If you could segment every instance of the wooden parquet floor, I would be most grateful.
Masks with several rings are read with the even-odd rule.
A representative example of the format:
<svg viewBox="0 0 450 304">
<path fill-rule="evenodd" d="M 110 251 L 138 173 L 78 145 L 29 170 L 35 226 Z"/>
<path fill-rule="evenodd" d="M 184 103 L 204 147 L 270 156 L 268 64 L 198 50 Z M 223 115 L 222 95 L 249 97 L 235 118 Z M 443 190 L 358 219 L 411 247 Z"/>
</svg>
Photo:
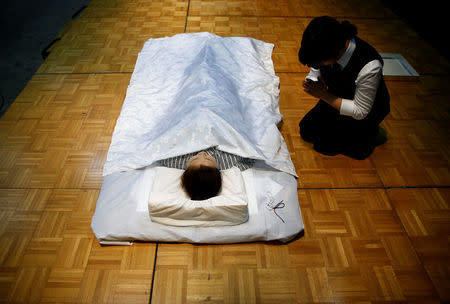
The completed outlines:
<svg viewBox="0 0 450 304">
<path fill-rule="evenodd" d="M 450 303 L 450 102 L 450 64 L 379 1 L 343 0 L 281 0 L 277 1 L 259 0 L 93 0 L 80 17 L 71 21 L 59 35 L 61 39 L 53 48 L 50 55 L 0 121 L 0 303 L 365 303 Z M 224 245 L 206 245 L 155 243 L 137 243 L 125 247 L 99 246 L 89 226 L 102 182 L 102 171 L 115 122 L 119 114 L 138 53 L 146 39 L 206 30 L 224 36 L 249 36 L 275 44 L 273 58 L 276 72 L 281 81 L 280 108 L 284 118 L 282 131 L 298 173 L 298 195 L 305 225 L 305 235 L 287 244 L 259 243 Z M 358 26 L 361 37 L 376 46 L 380 52 L 401 53 L 422 76 L 415 78 L 387 77 L 387 85 L 391 95 L 391 112 L 382 125 L 388 135 L 387 143 L 377 148 L 367 160 L 359 161 L 342 156 L 328 157 L 315 153 L 310 145 L 300 140 L 298 122 L 317 101 L 302 92 L 301 83 L 308 71 L 298 63 L 297 54 L 303 30 L 312 18 L 325 14 L 349 20 Z"/>
</svg>

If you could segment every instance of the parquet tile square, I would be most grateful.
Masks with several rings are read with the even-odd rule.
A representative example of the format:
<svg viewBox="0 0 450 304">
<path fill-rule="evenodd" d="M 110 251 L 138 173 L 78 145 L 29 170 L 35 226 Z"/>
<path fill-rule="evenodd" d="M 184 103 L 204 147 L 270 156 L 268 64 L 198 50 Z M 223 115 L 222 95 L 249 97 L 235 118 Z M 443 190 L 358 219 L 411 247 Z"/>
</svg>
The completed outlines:
<svg viewBox="0 0 450 304">
<path fill-rule="evenodd" d="M 41 267 L 49 267 L 53 266 L 56 260 L 57 255 L 61 245 L 62 238 L 33 238 L 28 245 L 23 257 L 21 264 L 21 266 L 26 267 L 40 266 Z"/>
<path fill-rule="evenodd" d="M 76 302 L 81 303 L 114 303 L 114 291 L 119 279 L 120 270 L 94 269 L 87 269 L 84 273 L 81 283 Z"/>
<path fill-rule="evenodd" d="M 294 286 L 295 282 L 293 279 L 292 272 L 285 268 L 271 268 L 269 269 L 259 269 L 257 272 L 258 278 L 257 278 L 259 290 L 259 298 L 261 303 L 294 303 L 296 294 Z M 231 299 L 230 303 L 234 302 Z M 244 286 L 241 287 L 245 288 Z"/>
<path fill-rule="evenodd" d="M 86 238 L 77 236 L 72 238 L 68 237 L 63 238 L 57 255 L 56 260 L 53 266 L 58 269 L 58 268 L 65 269 L 71 269 L 84 270 L 86 268 L 88 260 L 94 240 L 93 238 Z"/>
<path fill-rule="evenodd" d="M 98 270 L 107 269 L 116 270 L 120 270 L 122 267 L 122 258 L 124 254 L 125 247 L 104 247 L 97 243 L 98 244 L 93 244 L 89 258 L 87 264 L 87 269 Z"/>
<path fill-rule="evenodd" d="M 40 223 L 41 217 L 44 212 L 38 211 L 22 211 L 16 210 L 10 215 L 7 221 L 6 225 L 4 229 L 4 235 L 23 236 L 32 236 L 35 230 Z"/>
<path fill-rule="evenodd" d="M 305 272 L 301 273 L 302 275 L 306 274 L 307 280 L 299 280 L 296 283 L 300 290 L 306 290 L 307 297 L 303 294 L 296 293 L 297 297 L 306 303 L 311 302 L 328 303 L 334 301 L 334 299 L 329 283 L 328 279 L 328 275 L 325 267 L 307 267 Z M 311 296 L 308 295 L 311 294 Z"/>
<path fill-rule="evenodd" d="M 254 269 L 239 268 L 232 271 L 227 271 L 225 274 L 224 280 L 226 280 L 226 287 L 224 295 L 224 302 L 228 302 L 230 303 L 234 301 L 254 303 L 257 303 L 259 299 L 256 292 L 260 286 L 258 281 L 256 279 L 257 275 Z"/>
<path fill-rule="evenodd" d="M 396 266 L 417 266 L 421 263 L 412 243 L 409 237 L 404 233 L 399 234 L 387 234 L 382 236 L 381 239 L 384 248 L 389 258 L 391 265 Z"/>
<path fill-rule="evenodd" d="M 322 252 L 320 239 L 307 238 L 301 242 L 294 242 L 289 245 L 288 249 L 288 253 L 291 266 L 306 268 L 307 267 L 323 267 L 325 264 L 325 260 Z"/>
<path fill-rule="evenodd" d="M 4 212 L 8 210 L 14 210 L 18 207 L 17 206 L 21 204 L 27 195 L 28 190 L 22 189 L 16 189 L 12 190 L 8 189 L 0 189 L 0 209 L 3 213 Z"/>
<path fill-rule="evenodd" d="M 356 266 L 357 262 L 351 242 L 350 238 L 346 237 L 332 236 L 321 236 L 321 240 L 322 246 L 325 250 L 323 252 L 325 259 L 325 264 L 327 267 L 327 269 L 332 268 L 341 269 L 348 268 L 352 268 Z"/>
<path fill-rule="evenodd" d="M 47 267 L 20 267 L 17 272 L 15 279 L 8 293 L 5 298 L 8 302 L 17 303 L 38 303 L 40 300 L 43 292 L 51 270 Z"/>
<path fill-rule="evenodd" d="M 66 227 L 66 224 L 70 217 L 70 212 L 48 211 L 44 211 L 40 217 L 39 223 L 36 228 L 33 237 L 38 238 L 62 238 Z"/>
<path fill-rule="evenodd" d="M 114 290 L 113 302 L 118 304 L 123 303 L 137 303 L 135 304 L 144 303 L 148 303 L 149 299 L 152 276 L 152 272 L 147 270 L 133 270 L 129 271 L 120 271 Z"/>
<path fill-rule="evenodd" d="M 349 268 L 344 270 L 341 269 L 337 270 L 330 269 L 327 271 L 328 279 L 328 283 L 332 292 L 334 298 L 339 302 L 346 302 L 365 301 L 369 300 L 367 287 L 362 279 L 361 272 L 357 269 Z"/>
<path fill-rule="evenodd" d="M 187 271 L 186 267 L 174 266 L 162 266 L 160 267 L 156 266 L 154 288 L 152 300 L 156 303 L 181 303 L 186 302 L 186 297 L 187 289 L 186 287 L 188 279 Z M 196 297 L 201 296 L 196 293 Z"/>
<path fill-rule="evenodd" d="M 6 303 L 8 300 L 8 295 L 13 285 L 15 278 L 17 274 L 17 268 L 9 268 L 3 267 L 1 268 L 0 269 L 0 295 L 2 295 L 2 299 L 0 299 L 1 302 Z"/>
<path fill-rule="evenodd" d="M 392 266 L 387 265 L 385 266 L 365 267 L 361 269 L 361 280 L 369 287 L 367 291 L 368 291 L 369 299 L 373 301 L 405 301 L 406 299 L 404 295 L 395 273 Z"/>
<path fill-rule="evenodd" d="M 8 224 L 8 220 L 14 213 L 14 211 L 10 210 L 1 210 L 0 208 L 0 234 L 2 234 L 4 233 L 6 229 Z"/>
<path fill-rule="evenodd" d="M 65 229 L 64 233 L 64 237 L 84 237 L 88 238 L 93 237 L 93 233 L 90 225 L 94 212 L 72 212 L 71 217 L 67 220 Z"/>
<path fill-rule="evenodd" d="M 42 294 L 41 301 L 45 303 L 75 303 L 78 299 L 78 295 L 81 284 L 83 278 L 84 270 L 79 269 L 53 268 L 50 273 L 44 290 Z"/>
<path fill-rule="evenodd" d="M 0 240 L 0 244 L 1 252 L 0 259 L 1 267 L 8 268 L 15 268 L 21 265 L 22 260 L 25 253 L 27 249 L 31 239 L 31 237 L 27 236 L 19 236 L 3 234 Z"/>
<path fill-rule="evenodd" d="M 379 239 L 375 237 L 371 239 L 362 239 L 350 240 L 352 249 L 355 256 L 356 262 L 360 265 L 390 265 L 391 261 L 389 257 L 386 249 L 383 242 Z"/>
</svg>

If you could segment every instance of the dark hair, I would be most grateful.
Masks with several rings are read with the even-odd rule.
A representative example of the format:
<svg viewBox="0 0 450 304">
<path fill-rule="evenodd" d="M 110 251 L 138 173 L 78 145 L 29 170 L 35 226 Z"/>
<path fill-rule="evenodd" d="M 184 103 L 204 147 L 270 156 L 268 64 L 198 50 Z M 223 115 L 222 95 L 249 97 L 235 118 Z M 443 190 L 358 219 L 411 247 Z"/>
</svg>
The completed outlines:
<svg viewBox="0 0 450 304">
<path fill-rule="evenodd" d="M 301 45 L 298 55 L 300 62 L 306 65 L 311 65 L 316 64 L 319 62 L 337 58 L 340 51 L 344 47 L 347 40 L 357 36 L 357 27 L 347 21 L 340 22 L 333 18 L 328 16 L 321 16 L 313 19 L 306 28 L 303 34 Z"/>
<path fill-rule="evenodd" d="M 219 169 L 212 167 L 206 166 L 202 166 L 191 168 L 186 169 L 182 176 L 182 185 L 185 190 L 192 200 L 205 200 L 212 197 L 216 196 L 219 192 L 221 188 L 222 184 L 222 178 Z"/>
</svg>

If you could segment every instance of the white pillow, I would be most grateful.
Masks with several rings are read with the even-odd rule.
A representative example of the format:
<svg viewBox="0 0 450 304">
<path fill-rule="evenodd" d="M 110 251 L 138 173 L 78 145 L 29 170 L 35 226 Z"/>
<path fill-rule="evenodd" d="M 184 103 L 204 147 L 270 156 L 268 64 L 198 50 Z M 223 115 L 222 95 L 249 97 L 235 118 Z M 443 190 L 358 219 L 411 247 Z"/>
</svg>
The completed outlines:
<svg viewBox="0 0 450 304">
<path fill-rule="evenodd" d="M 248 215 L 247 197 L 241 171 L 235 167 L 221 171 L 222 179 L 222 187 L 218 196 L 205 200 L 190 200 L 181 185 L 181 177 L 184 171 L 182 170 L 164 167 L 157 167 L 155 179 L 148 203 L 150 217 L 153 222 L 174 226 L 197 226 L 201 227 L 212 226 L 217 226 L 236 225 L 247 221 Z"/>
</svg>

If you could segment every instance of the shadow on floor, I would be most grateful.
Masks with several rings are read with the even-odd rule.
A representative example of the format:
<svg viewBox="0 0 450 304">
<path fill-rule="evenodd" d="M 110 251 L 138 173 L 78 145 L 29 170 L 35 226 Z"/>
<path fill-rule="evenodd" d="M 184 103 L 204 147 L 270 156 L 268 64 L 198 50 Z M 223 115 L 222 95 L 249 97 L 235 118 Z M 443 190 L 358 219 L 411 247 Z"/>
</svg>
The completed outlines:
<svg viewBox="0 0 450 304">
<path fill-rule="evenodd" d="M 2 1 L 2 6 L 0 10 L 0 27 L 1 31 L 0 40 L 0 68 L 1 72 L 0 79 L 0 118 L 20 93 L 44 60 L 42 56 L 42 52 L 55 38 L 69 21 L 78 16 L 77 12 L 83 7 L 89 4 L 90 0 L 42 0 L 38 1 L 30 0 L 19 0 L 15 1 Z"/>
</svg>

